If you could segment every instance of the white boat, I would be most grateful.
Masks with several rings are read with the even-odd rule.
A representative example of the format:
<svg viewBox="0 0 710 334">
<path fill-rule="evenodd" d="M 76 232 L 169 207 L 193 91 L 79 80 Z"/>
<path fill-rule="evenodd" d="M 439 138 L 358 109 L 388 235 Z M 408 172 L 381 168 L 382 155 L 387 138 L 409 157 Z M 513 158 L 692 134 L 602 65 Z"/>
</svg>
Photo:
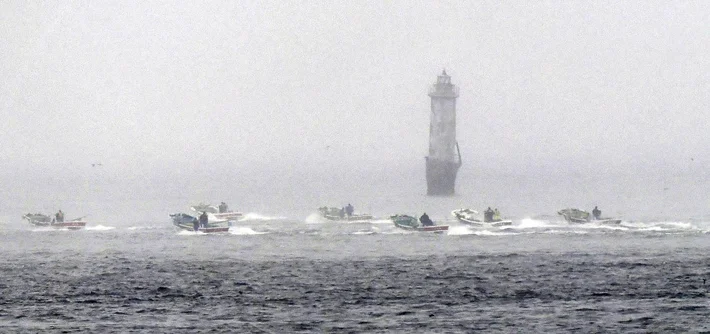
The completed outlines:
<svg viewBox="0 0 710 334">
<path fill-rule="evenodd" d="M 481 216 L 479 212 L 475 210 L 466 208 L 454 210 L 450 213 L 458 220 L 463 223 L 478 226 L 506 226 L 512 224 L 512 220 L 505 220 L 501 219 L 495 220 L 488 222 L 481 218 Z"/>
<path fill-rule="evenodd" d="M 200 203 L 200 204 L 189 207 L 193 211 L 198 215 L 204 212 L 214 217 L 214 219 L 220 220 L 235 221 L 242 217 L 244 213 L 236 211 L 229 211 L 221 212 L 220 207 L 208 204 Z"/>
<path fill-rule="evenodd" d="M 320 207 L 318 210 L 321 215 L 325 218 L 329 220 L 336 221 L 365 221 L 373 219 L 373 216 L 369 214 L 355 212 L 350 215 L 345 214 L 344 210 L 339 208 L 333 207 Z"/>
<path fill-rule="evenodd" d="M 558 211 L 558 214 L 562 216 L 569 223 L 573 223 L 577 224 L 586 223 L 611 224 L 617 224 L 622 223 L 620 219 L 609 218 L 605 218 L 593 219 L 592 215 L 588 212 L 574 208 L 569 208 Z"/>
</svg>

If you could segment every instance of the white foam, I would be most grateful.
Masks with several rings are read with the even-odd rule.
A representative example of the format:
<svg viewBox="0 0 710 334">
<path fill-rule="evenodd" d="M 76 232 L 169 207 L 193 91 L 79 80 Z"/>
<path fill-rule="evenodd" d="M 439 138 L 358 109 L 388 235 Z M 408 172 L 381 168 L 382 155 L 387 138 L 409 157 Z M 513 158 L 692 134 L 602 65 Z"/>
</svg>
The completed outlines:
<svg viewBox="0 0 710 334">
<path fill-rule="evenodd" d="M 359 231 L 351 233 L 353 235 L 369 235 L 377 233 L 374 231 Z"/>
<path fill-rule="evenodd" d="M 467 226 L 450 226 L 447 235 L 466 235 L 473 234 L 473 231 Z"/>
<path fill-rule="evenodd" d="M 574 228 L 589 229 L 601 229 L 616 230 L 625 231 L 629 230 L 629 228 L 624 226 L 599 224 L 589 223 L 588 224 L 570 225 L 576 227 Z"/>
<path fill-rule="evenodd" d="M 690 223 L 686 222 L 659 222 L 655 223 L 647 224 L 642 224 L 642 226 L 654 227 L 656 226 L 663 227 L 669 229 L 696 229 L 697 227 Z"/>
<path fill-rule="evenodd" d="M 521 233 L 499 231 L 484 229 L 473 229 L 467 226 L 450 226 L 447 235 L 468 235 L 491 236 L 507 236 L 518 235 Z"/>
<path fill-rule="evenodd" d="M 518 229 L 538 228 L 549 227 L 560 227 L 563 225 L 554 224 L 549 221 L 543 220 L 539 220 L 528 218 L 526 218 L 521 220 L 519 224 L 515 225 L 505 226 L 505 228 Z"/>
<path fill-rule="evenodd" d="M 670 231 L 674 229 L 671 229 L 665 228 L 658 226 L 650 226 L 652 227 L 639 228 L 638 231 L 646 231 L 653 232 Z"/>
<path fill-rule="evenodd" d="M 229 233 L 235 235 L 257 235 L 266 234 L 269 232 L 259 232 L 255 231 L 249 227 L 240 226 L 238 227 L 232 227 L 229 229 Z"/>
<path fill-rule="evenodd" d="M 586 231 L 572 230 L 548 230 L 543 232 L 543 233 L 548 234 L 588 234 L 590 233 Z"/>
<path fill-rule="evenodd" d="M 34 228 L 30 231 L 35 232 L 42 232 L 59 231 L 69 231 L 69 229 L 58 229 L 51 227 L 37 227 L 39 228 Z"/>
<path fill-rule="evenodd" d="M 326 222 L 327 220 L 317 213 L 313 213 L 306 217 L 305 222 L 307 224 L 321 224 Z"/>
<path fill-rule="evenodd" d="M 138 230 L 142 230 L 155 229 L 162 228 L 162 225 L 161 227 L 155 226 L 131 226 L 133 227 L 128 227 L 127 230 L 133 230 L 131 231 Z"/>
<path fill-rule="evenodd" d="M 521 233 L 503 232 L 499 232 L 487 230 L 473 230 L 471 234 L 475 235 L 486 236 L 507 236 L 518 235 Z"/>
<path fill-rule="evenodd" d="M 274 217 L 268 216 L 257 213 L 248 213 L 239 219 L 239 221 L 247 220 L 245 221 L 263 221 L 280 220 L 284 220 L 288 218 L 279 216 Z"/>
<path fill-rule="evenodd" d="M 85 229 L 87 230 L 100 231 L 104 231 L 111 230 L 115 229 L 115 227 L 99 225 L 95 225 L 97 226 L 86 226 Z"/>
<path fill-rule="evenodd" d="M 196 231 L 180 230 L 178 233 L 178 235 L 187 236 L 192 236 L 207 235 L 207 233 Z"/>
</svg>

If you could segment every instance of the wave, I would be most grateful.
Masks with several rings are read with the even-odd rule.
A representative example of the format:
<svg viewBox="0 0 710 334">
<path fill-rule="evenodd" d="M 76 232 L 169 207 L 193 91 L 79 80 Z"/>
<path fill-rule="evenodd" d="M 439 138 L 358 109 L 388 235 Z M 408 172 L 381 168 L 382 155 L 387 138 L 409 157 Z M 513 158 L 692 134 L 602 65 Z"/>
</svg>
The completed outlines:
<svg viewBox="0 0 710 334">
<path fill-rule="evenodd" d="M 557 230 L 551 229 L 553 230 L 547 230 L 542 232 L 542 233 L 549 234 L 589 234 L 589 232 L 588 231 L 572 230 Z"/>
</svg>

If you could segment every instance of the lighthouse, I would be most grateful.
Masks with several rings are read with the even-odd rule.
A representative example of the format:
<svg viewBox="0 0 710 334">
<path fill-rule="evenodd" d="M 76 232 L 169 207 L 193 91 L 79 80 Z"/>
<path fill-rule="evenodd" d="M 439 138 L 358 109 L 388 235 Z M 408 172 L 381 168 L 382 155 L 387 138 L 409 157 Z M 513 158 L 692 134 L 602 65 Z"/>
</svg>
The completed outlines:
<svg viewBox="0 0 710 334">
<path fill-rule="evenodd" d="M 451 78 L 444 69 L 430 89 L 428 94 L 431 98 L 431 107 L 429 137 L 429 150 L 426 163 L 427 195 L 440 196 L 455 195 L 455 181 L 458 170 L 462 164 L 461 157 L 456 138 L 456 100 L 459 95 L 458 87 L 451 83 Z"/>
</svg>

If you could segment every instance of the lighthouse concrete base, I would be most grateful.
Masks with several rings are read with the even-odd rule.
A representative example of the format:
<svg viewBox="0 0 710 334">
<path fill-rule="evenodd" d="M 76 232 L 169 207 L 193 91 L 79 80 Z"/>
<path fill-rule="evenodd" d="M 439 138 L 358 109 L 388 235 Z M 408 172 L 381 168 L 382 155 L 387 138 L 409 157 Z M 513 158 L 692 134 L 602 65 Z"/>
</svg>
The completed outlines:
<svg viewBox="0 0 710 334">
<path fill-rule="evenodd" d="M 427 195 L 434 196 L 451 196 L 455 194 L 455 183 L 457 172 L 461 165 L 460 163 L 451 162 L 449 161 L 444 161 L 427 158 L 426 163 Z"/>
</svg>

